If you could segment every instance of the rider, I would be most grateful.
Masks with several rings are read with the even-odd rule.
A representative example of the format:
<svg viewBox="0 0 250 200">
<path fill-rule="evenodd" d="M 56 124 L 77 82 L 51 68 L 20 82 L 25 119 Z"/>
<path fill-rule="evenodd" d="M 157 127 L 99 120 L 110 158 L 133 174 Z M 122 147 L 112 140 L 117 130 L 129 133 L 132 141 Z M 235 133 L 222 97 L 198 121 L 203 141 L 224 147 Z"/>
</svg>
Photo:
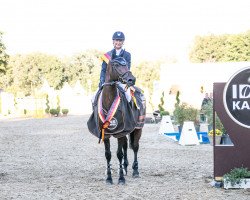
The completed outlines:
<svg viewBox="0 0 250 200">
<path fill-rule="evenodd" d="M 102 63 L 102 67 L 100 75 L 99 92 L 100 92 L 105 80 L 106 71 L 108 63 L 111 59 L 114 59 L 118 57 L 122 57 L 126 60 L 129 71 L 131 67 L 131 54 L 124 49 L 122 48 L 124 44 L 125 38 L 124 32 L 118 31 L 113 34 L 113 35 L 112 39 L 114 48 L 110 51 L 103 55 L 102 58 L 103 62 Z M 134 101 L 136 105 L 137 109 L 141 110 L 140 111 L 139 115 L 142 116 L 139 120 L 144 121 L 143 115 L 145 118 L 145 115 L 146 109 L 144 109 L 146 105 L 145 97 L 144 96 L 139 88 L 135 89 L 135 87 L 134 86 L 132 90 L 128 89 L 125 92 L 126 97 L 129 103 L 131 101 L 132 97 L 133 96 L 133 101 Z M 139 127 L 143 125 L 145 123 L 139 123 L 141 124 L 137 125 Z M 124 84 L 119 84 L 120 86 L 124 88 Z M 133 90 L 134 96 L 133 94 L 131 97 L 131 91 Z M 138 99 L 138 103 L 136 103 L 136 102 Z M 136 97 L 137 100 L 135 100 Z"/>
<path fill-rule="evenodd" d="M 103 62 L 102 63 L 102 67 L 100 75 L 100 80 L 99 87 L 100 89 L 105 81 L 105 77 L 107 66 L 108 63 L 111 58 L 113 59 L 117 57 L 122 57 L 126 60 L 128 68 L 129 68 L 130 71 L 131 63 L 131 54 L 124 49 L 122 48 L 124 44 L 125 38 L 124 32 L 118 31 L 114 33 L 112 39 L 114 48 L 110 51 L 105 54 L 104 55 L 102 58 Z"/>
</svg>

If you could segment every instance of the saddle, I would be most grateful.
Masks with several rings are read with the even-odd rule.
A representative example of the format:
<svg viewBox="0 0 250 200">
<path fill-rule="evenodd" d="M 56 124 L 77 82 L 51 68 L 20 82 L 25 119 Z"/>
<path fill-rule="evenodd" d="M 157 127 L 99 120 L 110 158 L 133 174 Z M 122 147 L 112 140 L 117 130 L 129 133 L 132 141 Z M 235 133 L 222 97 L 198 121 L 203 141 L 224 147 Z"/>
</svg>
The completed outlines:
<svg viewBox="0 0 250 200">
<path fill-rule="evenodd" d="M 117 86 L 118 90 L 118 94 L 120 98 L 120 102 L 113 116 L 108 125 L 105 129 L 105 137 L 113 136 L 116 138 L 122 137 L 134 131 L 134 129 L 141 129 L 144 125 L 145 121 L 146 107 L 146 102 L 144 96 L 139 88 L 135 87 L 132 92 L 132 101 L 128 102 L 126 98 L 125 91 L 121 87 Z M 95 100 L 93 104 L 93 111 L 87 123 L 89 130 L 92 134 L 100 139 L 102 136 L 102 131 L 103 127 L 100 125 L 104 124 L 100 118 L 100 109 L 98 103 L 99 98 L 101 98 L 102 88 L 97 93 Z M 109 111 L 102 109 L 102 115 L 108 116 Z"/>
</svg>

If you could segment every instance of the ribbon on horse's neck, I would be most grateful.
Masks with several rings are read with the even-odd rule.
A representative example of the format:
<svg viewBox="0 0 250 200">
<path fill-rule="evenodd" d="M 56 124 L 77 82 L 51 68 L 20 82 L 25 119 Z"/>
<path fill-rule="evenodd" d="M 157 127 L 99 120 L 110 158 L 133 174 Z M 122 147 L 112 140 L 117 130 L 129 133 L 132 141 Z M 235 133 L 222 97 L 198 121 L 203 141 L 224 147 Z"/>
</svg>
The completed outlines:
<svg viewBox="0 0 250 200">
<path fill-rule="evenodd" d="M 105 115 L 103 111 L 102 98 L 102 91 L 100 94 L 98 101 L 98 113 L 99 117 L 101 120 L 103 124 L 102 127 L 102 131 L 101 138 L 103 142 L 104 140 L 104 131 L 110 124 L 110 122 L 116 112 L 121 100 L 118 90 L 117 89 L 117 93 L 115 98 L 106 116 Z"/>
</svg>

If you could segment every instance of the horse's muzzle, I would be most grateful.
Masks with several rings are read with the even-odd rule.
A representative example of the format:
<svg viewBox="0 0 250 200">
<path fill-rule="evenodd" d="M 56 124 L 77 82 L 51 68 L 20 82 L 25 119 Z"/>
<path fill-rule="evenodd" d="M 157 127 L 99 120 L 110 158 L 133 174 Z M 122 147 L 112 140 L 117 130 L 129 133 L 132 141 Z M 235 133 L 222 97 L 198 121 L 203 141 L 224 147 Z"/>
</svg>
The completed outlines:
<svg viewBox="0 0 250 200">
<path fill-rule="evenodd" d="M 136 79 L 137 78 L 130 78 L 129 80 L 128 78 L 127 84 L 129 87 L 135 85 Z"/>
</svg>

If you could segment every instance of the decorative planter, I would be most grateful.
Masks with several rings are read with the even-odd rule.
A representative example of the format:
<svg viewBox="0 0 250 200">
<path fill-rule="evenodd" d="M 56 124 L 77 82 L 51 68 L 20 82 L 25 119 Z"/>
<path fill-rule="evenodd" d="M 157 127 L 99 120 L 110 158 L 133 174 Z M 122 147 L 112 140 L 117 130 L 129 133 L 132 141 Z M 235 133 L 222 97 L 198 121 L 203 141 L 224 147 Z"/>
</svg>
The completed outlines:
<svg viewBox="0 0 250 200">
<path fill-rule="evenodd" d="M 223 182 L 225 190 L 226 189 L 232 189 L 230 188 L 234 189 L 241 188 L 245 189 L 250 188 L 250 178 L 245 178 L 247 179 L 241 179 L 240 183 L 237 183 L 233 185 L 232 186 L 231 182 L 227 182 L 224 180 Z"/>
<path fill-rule="evenodd" d="M 222 136 L 215 136 L 215 145 L 220 145 L 221 139 Z M 209 138 L 210 144 L 213 145 L 213 136 L 208 136 Z"/>
</svg>

